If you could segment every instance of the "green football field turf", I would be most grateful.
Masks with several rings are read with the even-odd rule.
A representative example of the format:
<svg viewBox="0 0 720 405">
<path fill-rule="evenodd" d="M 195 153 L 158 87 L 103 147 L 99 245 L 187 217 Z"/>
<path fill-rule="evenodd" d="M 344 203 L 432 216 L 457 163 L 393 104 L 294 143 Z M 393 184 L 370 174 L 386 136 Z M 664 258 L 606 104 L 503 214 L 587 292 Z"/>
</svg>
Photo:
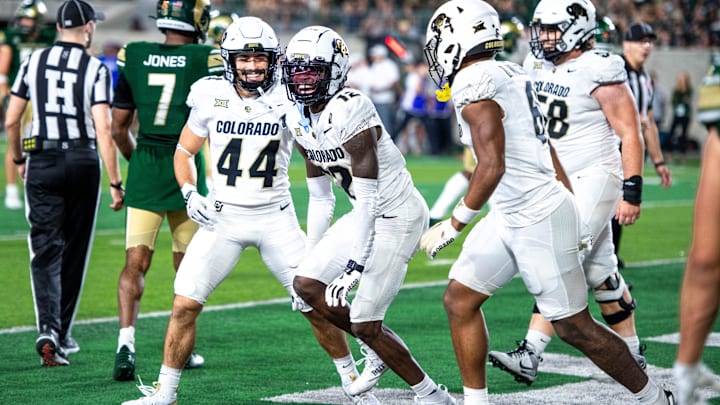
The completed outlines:
<svg viewBox="0 0 720 405">
<path fill-rule="evenodd" d="M 266 398 L 277 397 L 275 401 L 336 403 L 338 379 L 331 362 L 314 341 L 307 322 L 291 310 L 284 291 L 266 270 L 253 249 L 244 254 L 234 272 L 209 299 L 207 311 L 200 317 L 197 347 L 207 360 L 207 368 L 185 372 L 181 384 L 180 402 L 195 404 L 240 404 L 269 403 Z M 124 259 L 124 214 L 109 211 L 107 193 L 102 201 L 92 253 L 74 334 L 83 350 L 72 356 L 70 367 L 42 369 L 34 349 L 34 315 L 28 269 L 27 226 L 22 212 L 0 208 L 0 271 L 7 286 L 0 302 L 0 342 L 4 360 L 0 365 L 0 403 L 105 404 L 117 403 L 140 395 L 132 383 L 117 383 L 110 378 L 117 336 L 116 284 Z M 675 345 L 650 340 L 677 332 L 678 289 L 691 232 L 692 209 L 698 174 L 697 160 L 682 166 L 672 166 L 675 184 L 668 190 L 661 189 L 654 174 L 647 171 L 642 215 L 639 223 L 625 229 L 620 254 L 628 265 L 625 275 L 638 302 L 637 323 L 641 340 L 648 345 L 648 360 L 659 380 L 664 380 L 674 357 Z M 419 253 L 410 264 L 405 286 L 388 314 L 387 323 L 402 335 L 424 368 L 455 395 L 463 390 L 453 353 L 441 299 L 448 268 L 462 245 L 458 240 L 432 262 Z M 548 369 L 531 388 L 516 384 L 508 375 L 491 368 L 488 377 L 491 394 L 512 395 L 508 397 L 494 396 L 496 403 L 600 403 L 596 397 L 582 395 L 597 391 L 606 397 L 613 384 L 590 385 L 583 370 L 575 374 L 554 370 L 559 361 L 551 356 L 580 356 L 576 351 L 556 339 L 547 350 L 553 354 L 540 366 Z M 139 373 L 146 383 L 156 380 L 161 358 L 162 340 L 172 299 L 172 272 L 169 236 L 163 231 L 148 278 L 137 335 Z M 491 350 L 509 350 L 523 337 L 532 301 L 519 280 L 514 280 L 484 307 L 491 338 Z M 408 166 L 419 189 L 430 205 L 447 178 L 460 168 L 460 161 L 454 157 L 408 157 Z M 407 386 L 391 372 L 383 378 L 378 396 L 386 403 L 407 403 Z M 299 218 L 304 223 L 307 197 L 302 164 L 295 155 L 291 169 L 294 198 Z M 705 358 L 709 365 L 720 371 L 720 348 L 709 346 Z M 349 209 L 345 196 L 338 195 L 337 213 Z M 270 299 L 281 300 L 257 305 L 246 304 Z M 311 393 L 293 398 L 302 391 Z M 360 356 L 353 344 L 356 359 Z"/>
</svg>

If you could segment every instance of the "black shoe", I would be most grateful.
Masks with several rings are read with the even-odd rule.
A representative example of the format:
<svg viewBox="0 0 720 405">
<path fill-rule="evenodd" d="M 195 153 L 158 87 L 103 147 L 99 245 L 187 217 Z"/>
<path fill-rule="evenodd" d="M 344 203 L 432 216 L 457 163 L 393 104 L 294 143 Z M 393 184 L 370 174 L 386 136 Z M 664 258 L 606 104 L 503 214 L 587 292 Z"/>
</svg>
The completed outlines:
<svg viewBox="0 0 720 405">
<path fill-rule="evenodd" d="M 78 343 L 71 337 L 67 336 L 65 339 L 61 340 L 60 345 L 63 351 L 67 354 L 73 354 L 79 352 L 80 350 Z"/>
<path fill-rule="evenodd" d="M 135 353 L 131 351 L 127 346 L 123 345 L 116 354 L 113 372 L 113 378 L 117 381 L 133 381 L 135 378 Z"/>
<path fill-rule="evenodd" d="M 41 332 L 36 340 L 36 350 L 41 358 L 41 365 L 44 366 L 51 367 L 69 365 L 69 361 L 66 354 L 62 349 L 58 341 L 58 333 L 46 326 L 42 326 Z"/>
</svg>

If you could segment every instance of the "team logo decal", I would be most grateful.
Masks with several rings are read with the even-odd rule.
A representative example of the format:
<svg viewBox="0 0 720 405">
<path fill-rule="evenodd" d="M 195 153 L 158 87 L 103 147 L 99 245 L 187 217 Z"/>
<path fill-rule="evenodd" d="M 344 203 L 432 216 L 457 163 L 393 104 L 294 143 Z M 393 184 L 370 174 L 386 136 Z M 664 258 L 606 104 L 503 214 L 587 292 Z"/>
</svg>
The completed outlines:
<svg viewBox="0 0 720 405">
<path fill-rule="evenodd" d="M 431 28 L 431 30 L 437 34 L 440 34 L 443 29 L 448 28 L 451 32 L 455 32 L 454 31 L 451 24 L 451 20 L 445 13 L 441 13 L 434 19 Z"/>
<path fill-rule="evenodd" d="M 348 49 L 343 40 L 337 39 L 336 38 L 335 43 L 336 52 L 340 53 L 343 56 L 347 56 L 349 53 Z"/>
<path fill-rule="evenodd" d="M 479 22 L 473 26 L 473 33 L 477 33 L 478 32 L 486 29 L 484 22 L 485 21 L 481 21 Z"/>
<path fill-rule="evenodd" d="M 228 108 L 228 105 L 229 99 L 221 99 L 215 98 L 215 102 L 214 107 L 221 107 Z"/>
</svg>

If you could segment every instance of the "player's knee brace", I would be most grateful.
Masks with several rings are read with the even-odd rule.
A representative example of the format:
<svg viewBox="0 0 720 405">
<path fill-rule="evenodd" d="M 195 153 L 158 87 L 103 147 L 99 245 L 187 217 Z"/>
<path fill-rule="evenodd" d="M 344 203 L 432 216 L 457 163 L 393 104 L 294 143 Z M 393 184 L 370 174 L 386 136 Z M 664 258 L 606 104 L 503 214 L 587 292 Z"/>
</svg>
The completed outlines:
<svg viewBox="0 0 720 405">
<path fill-rule="evenodd" d="M 611 275 L 599 286 L 593 290 L 596 302 L 601 303 L 607 303 L 616 302 L 620 305 L 621 310 L 615 313 L 607 315 L 605 314 L 602 315 L 605 321 L 609 325 L 618 324 L 631 316 L 637 305 L 634 297 L 630 302 L 626 302 L 624 298 L 624 292 L 626 288 L 626 284 L 622 276 L 617 272 Z M 604 286 L 607 289 L 599 289 Z"/>
</svg>

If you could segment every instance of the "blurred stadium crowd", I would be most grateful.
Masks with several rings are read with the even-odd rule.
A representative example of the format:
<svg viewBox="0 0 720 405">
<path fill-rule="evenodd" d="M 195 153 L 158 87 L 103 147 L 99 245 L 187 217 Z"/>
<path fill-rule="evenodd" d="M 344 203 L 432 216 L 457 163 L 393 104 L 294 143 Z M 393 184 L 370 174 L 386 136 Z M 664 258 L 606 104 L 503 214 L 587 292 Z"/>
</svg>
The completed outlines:
<svg viewBox="0 0 720 405">
<path fill-rule="evenodd" d="M 215 7 L 258 16 L 274 23 L 278 28 L 291 30 L 313 23 L 329 25 L 350 33 L 362 32 L 365 36 L 373 36 L 380 30 L 385 31 L 392 30 L 403 35 L 412 36 L 424 35 L 425 25 L 433 10 L 444 1 L 440 0 L 420 1 L 416 0 L 214 0 Z M 720 18 L 718 11 L 720 0 L 603 0 L 594 2 L 598 10 L 598 16 L 607 16 L 614 22 L 621 33 L 631 22 L 640 20 L 651 24 L 658 35 L 658 45 L 663 46 L 703 47 L 720 45 Z M 492 0 L 488 2 L 499 11 L 501 19 L 517 17 L 527 25 L 537 0 Z"/>
</svg>

